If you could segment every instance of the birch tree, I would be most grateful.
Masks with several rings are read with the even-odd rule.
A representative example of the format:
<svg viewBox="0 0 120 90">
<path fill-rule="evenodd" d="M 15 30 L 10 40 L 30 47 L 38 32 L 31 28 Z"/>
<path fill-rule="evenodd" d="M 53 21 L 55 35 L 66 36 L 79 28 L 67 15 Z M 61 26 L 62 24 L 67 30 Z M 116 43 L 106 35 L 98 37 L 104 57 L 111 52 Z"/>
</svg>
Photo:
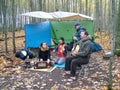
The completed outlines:
<svg viewBox="0 0 120 90">
<path fill-rule="evenodd" d="M 108 90 L 112 90 L 112 86 L 113 80 L 112 82 L 113 77 L 112 72 L 112 67 L 114 60 L 114 34 L 115 26 L 114 28 L 115 24 L 115 1 L 113 0 L 111 0 L 110 3 L 111 8 L 110 9 L 112 10 L 111 15 L 111 21 L 110 25 L 111 35 L 111 56 L 109 64 L 109 81 Z"/>
<path fill-rule="evenodd" d="M 12 27 L 12 35 L 13 47 L 13 51 L 15 54 L 16 50 L 15 39 L 15 34 L 16 24 L 15 11 L 15 4 L 14 0 L 12 0 L 12 22 L 13 20 Z"/>
</svg>

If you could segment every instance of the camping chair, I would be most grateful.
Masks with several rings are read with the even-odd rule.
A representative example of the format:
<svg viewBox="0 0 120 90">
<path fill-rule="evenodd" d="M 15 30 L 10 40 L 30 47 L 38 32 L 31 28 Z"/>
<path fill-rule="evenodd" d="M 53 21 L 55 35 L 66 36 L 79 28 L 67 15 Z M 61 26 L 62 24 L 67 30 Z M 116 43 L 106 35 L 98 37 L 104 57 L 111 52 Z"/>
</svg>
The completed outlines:
<svg viewBox="0 0 120 90">
<path fill-rule="evenodd" d="M 81 65 L 81 70 L 80 68 L 79 75 L 77 75 L 82 77 L 83 76 L 84 78 L 88 77 L 89 67 L 89 63 L 87 64 Z M 84 75 L 82 75 L 82 74 L 83 74 Z"/>
<path fill-rule="evenodd" d="M 81 69 L 79 71 L 78 76 L 86 78 L 87 77 L 88 77 L 90 65 L 89 65 L 91 60 L 92 58 L 90 55 L 89 62 L 88 64 L 85 64 L 81 65 Z"/>
</svg>

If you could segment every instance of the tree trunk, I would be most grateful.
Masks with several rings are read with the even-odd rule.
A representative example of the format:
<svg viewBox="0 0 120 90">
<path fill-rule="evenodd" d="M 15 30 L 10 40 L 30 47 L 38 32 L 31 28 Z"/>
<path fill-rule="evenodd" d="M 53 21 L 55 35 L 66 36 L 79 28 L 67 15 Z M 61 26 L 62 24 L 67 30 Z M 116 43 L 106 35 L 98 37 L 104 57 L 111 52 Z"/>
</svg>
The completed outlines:
<svg viewBox="0 0 120 90">
<path fill-rule="evenodd" d="M 48 9 L 48 12 L 50 12 L 50 8 L 49 5 L 50 7 L 49 2 L 50 4 L 49 0 L 48 1 L 48 7 L 47 5 Z"/>
<path fill-rule="evenodd" d="M 33 0 L 29 0 L 29 3 L 30 11 L 34 11 L 34 1 Z M 31 21 L 33 24 L 35 22 L 35 18 L 32 18 Z"/>
<path fill-rule="evenodd" d="M 65 0 L 63 0 L 63 11 L 65 11 Z"/>
<path fill-rule="evenodd" d="M 7 28 L 6 15 L 7 2 L 6 0 L 2 0 L 2 5 L 3 17 L 4 20 L 3 24 L 3 28 L 5 36 L 5 50 L 6 56 L 8 52 L 8 48 L 7 45 L 8 47 L 7 36 Z"/>
<path fill-rule="evenodd" d="M 95 30 L 99 30 L 100 32 L 99 23 L 99 1 L 97 0 L 95 0 L 95 8 L 94 15 L 96 19 L 94 20 L 95 24 L 94 23 L 95 27 Z"/>
<path fill-rule="evenodd" d="M 39 4 L 38 2 L 39 6 L 39 10 L 41 11 L 42 9 L 42 0 L 38 0 Z"/>
<path fill-rule="evenodd" d="M 106 20 L 107 17 L 106 15 L 107 13 L 107 9 L 106 11 L 107 3 L 106 5 L 107 1 L 105 0 L 104 2 L 103 15 L 103 21 L 104 19 L 103 23 L 103 27 L 106 31 L 106 26 L 107 26 L 106 22 L 107 18 Z"/>
<path fill-rule="evenodd" d="M 79 8 L 79 13 L 83 14 L 81 13 L 83 13 L 82 10 L 82 0 L 80 0 L 79 2 L 80 10 Z"/>
<path fill-rule="evenodd" d="M 72 0 L 71 7 L 72 5 L 72 9 L 71 9 L 73 13 L 74 11 L 74 0 Z"/>
<path fill-rule="evenodd" d="M 69 0 L 66 1 L 67 5 L 66 3 L 67 8 L 66 6 L 66 10 L 68 13 L 70 9 L 69 5 L 70 7 L 69 3 L 70 5 Z"/>
<path fill-rule="evenodd" d="M 110 9 L 112 10 L 111 21 L 110 27 L 111 33 L 111 54 L 112 52 L 109 64 L 109 81 L 108 90 L 112 90 L 112 82 L 113 84 L 112 79 L 113 79 L 112 72 L 112 67 L 114 59 L 114 34 L 115 26 L 114 28 L 115 24 L 115 1 L 113 0 L 109 1 L 111 2 L 111 8 Z"/>
<path fill-rule="evenodd" d="M 86 9 L 85 14 L 88 15 L 88 0 L 86 0 L 86 7 L 85 11 Z"/>
<path fill-rule="evenodd" d="M 43 5 L 42 3 L 43 6 L 42 7 L 43 11 L 46 11 L 46 0 L 43 0 Z"/>
<path fill-rule="evenodd" d="M 99 29 L 101 38 L 101 42 L 100 40 L 101 44 L 103 44 L 103 37 L 104 37 L 102 33 L 103 27 L 102 29 L 102 24 L 104 20 L 102 18 L 102 0 L 99 0 L 99 13 L 98 11 L 99 15 L 98 14 L 99 18 L 99 25 L 98 23 L 99 27 L 98 25 Z"/>
<path fill-rule="evenodd" d="M 2 0 L 0 0 L 0 23 L 2 26 Z M 2 31 L 2 27 L 0 27 L 0 33 Z"/>
<path fill-rule="evenodd" d="M 99 3 L 99 11 L 100 11 L 99 15 L 100 19 L 99 17 L 100 21 L 99 19 L 100 23 L 99 21 L 99 26 L 102 30 L 103 28 L 103 24 L 104 20 L 103 19 L 103 7 L 102 3 L 103 5 L 102 0 L 100 0 Z"/>
<path fill-rule="evenodd" d="M 78 5 L 77 4 L 77 0 L 75 0 L 75 8 L 76 6 L 75 11 L 77 14 L 77 9 Z"/>
<path fill-rule="evenodd" d="M 55 11 L 59 11 L 59 9 L 58 0 L 55 0 Z"/>
<path fill-rule="evenodd" d="M 116 54 L 120 56 L 120 40 L 119 42 L 120 38 L 120 0 L 119 1 L 119 3 L 117 17 L 116 25 L 115 34 L 115 48 Z"/>
<path fill-rule="evenodd" d="M 88 0 L 89 5 L 88 6 L 88 15 L 93 17 L 93 12 L 92 8 L 94 7 L 93 2 L 93 0 L 91 1 L 92 0 Z M 91 6 L 92 6 L 92 7 L 91 8 Z"/>
<path fill-rule="evenodd" d="M 14 0 L 12 0 L 12 19 L 13 23 L 12 28 L 12 34 L 13 38 L 12 36 L 13 44 L 13 52 L 16 53 L 16 49 L 15 40 L 15 34 L 16 24 L 15 11 L 15 4 Z"/>
</svg>

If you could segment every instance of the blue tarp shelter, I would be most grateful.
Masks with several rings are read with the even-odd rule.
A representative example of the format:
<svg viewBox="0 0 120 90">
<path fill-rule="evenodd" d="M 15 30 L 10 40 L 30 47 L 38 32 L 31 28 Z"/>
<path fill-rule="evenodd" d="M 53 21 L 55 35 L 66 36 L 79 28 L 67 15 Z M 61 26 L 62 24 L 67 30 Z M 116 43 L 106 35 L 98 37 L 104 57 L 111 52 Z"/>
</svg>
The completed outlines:
<svg viewBox="0 0 120 90">
<path fill-rule="evenodd" d="M 85 27 L 88 28 L 89 25 L 91 25 L 91 28 L 89 28 L 89 31 L 93 30 L 93 21 L 92 23 L 93 18 L 82 14 L 69 12 L 60 11 L 54 12 L 49 13 L 41 11 L 32 11 L 34 12 L 30 12 L 21 14 L 22 16 L 26 16 L 40 18 L 50 20 L 57 20 L 57 21 L 50 22 L 48 21 L 40 23 L 34 24 L 27 24 L 24 26 L 25 32 L 25 38 L 26 42 L 25 44 L 25 48 L 32 47 L 34 48 L 39 47 L 40 43 L 44 41 L 49 45 L 51 45 L 51 36 L 54 42 L 58 42 L 59 38 L 59 36 L 61 36 L 65 38 L 65 40 L 69 42 L 70 40 L 67 39 L 71 39 L 72 35 L 70 34 L 73 34 L 73 25 L 75 24 L 71 23 L 75 21 L 70 21 L 71 20 L 81 20 L 85 19 L 92 20 L 88 22 L 90 23 L 86 23 L 82 22 Z M 64 21 L 60 22 L 59 20 L 68 20 L 66 21 Z M 69 19 L 70 22 L 67 22 Z M 93 31 L 91 34 L 93 35 Z M 66 22 L 68 23 L 66 25 Z M 68 27 L 65 26 L 69 25 L 68 26 Z M 58 26 L 55 25 L 60 25 Z M 65 36 L 62 35 L 64 34 Z M 85 22 L 87 22 L 86 20 Z M 52 26 L 52 30 L 51 28 Z M 69 38 L 68 36 L 69 34 Z M 59 27 L 61 28 L 58 28 Z"/>
<path fill-rule="evenodd" d="M 25 44 L 25 48 L 34 47 L 35 48 L 39 47 L 39 46 L 41 42 L 45 42 L 48 44 L 46 45 L 51 45 L 51 37 L 50 26 L 50 22 L 48 21 L 45 22 L 33 24 L 25 24 L 24 28 L 25 30 L 25 37 L 26 43 Z"/>
</svg>

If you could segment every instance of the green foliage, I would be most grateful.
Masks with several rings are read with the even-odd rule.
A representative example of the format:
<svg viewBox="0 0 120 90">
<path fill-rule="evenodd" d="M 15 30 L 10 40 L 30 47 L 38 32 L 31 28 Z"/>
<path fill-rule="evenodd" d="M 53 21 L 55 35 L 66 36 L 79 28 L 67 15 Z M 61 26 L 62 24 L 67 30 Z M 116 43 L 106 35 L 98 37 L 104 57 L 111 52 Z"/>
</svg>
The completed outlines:
<svg viewBox="0 0 120 90">
<path fill-rule="evenodd" d="M 112 87 L 108 87 L 108 89 L 106 90 L 112 90 Z"/>
<path fill-rule="evenodd" d="M 120 56 L 120 49 L 116 49 L 115 51 L 115 55 Z"/>
</svg>

